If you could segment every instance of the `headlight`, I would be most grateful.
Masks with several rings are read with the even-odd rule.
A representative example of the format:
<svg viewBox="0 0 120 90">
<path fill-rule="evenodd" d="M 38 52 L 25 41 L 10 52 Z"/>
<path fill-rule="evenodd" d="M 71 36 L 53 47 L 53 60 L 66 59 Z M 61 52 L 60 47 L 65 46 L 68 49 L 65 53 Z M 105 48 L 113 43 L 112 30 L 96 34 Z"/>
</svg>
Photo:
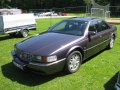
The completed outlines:
<svg viewBox="0 0 120 90">
<path fill-rule="evenodd" d="M 55 55 L 56 56 L 51 56 L 47 57 L 47 62 L 52 62 L 57 60 L 57 56 Z"/>
<path fill-rule="evenodd" d="M 57 56 L 55 55 L 53 56 L 48 56 L 50 57 L 44 56 L 37 56 L 35 57 L 35 61 L 44 62 L 52 62 L 57 60 Z"/>
</svg>

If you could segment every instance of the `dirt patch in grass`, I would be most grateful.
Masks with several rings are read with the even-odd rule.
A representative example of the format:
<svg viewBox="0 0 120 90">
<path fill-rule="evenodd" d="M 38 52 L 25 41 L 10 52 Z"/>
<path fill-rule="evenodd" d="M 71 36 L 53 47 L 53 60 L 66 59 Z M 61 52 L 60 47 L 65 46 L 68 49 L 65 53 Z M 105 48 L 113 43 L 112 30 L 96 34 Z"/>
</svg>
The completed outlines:
<svg viewBox="0 0 120 90">
<path fill-rule="evenodd" d="M 107 23 L 116 24 L 120 24 L 120 19 L 110 19 L 105 21 L 109 22 Z"/>
</svg>

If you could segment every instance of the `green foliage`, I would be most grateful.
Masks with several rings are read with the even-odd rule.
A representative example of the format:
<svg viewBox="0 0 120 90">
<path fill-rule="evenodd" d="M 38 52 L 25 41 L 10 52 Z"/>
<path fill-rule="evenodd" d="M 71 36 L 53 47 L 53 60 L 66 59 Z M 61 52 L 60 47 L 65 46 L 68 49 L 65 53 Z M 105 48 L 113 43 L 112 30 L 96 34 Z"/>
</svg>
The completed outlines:
<svg viewBox="0 0 120 90">
<path fill-rule="evenodd" d="M 10 6 L 11 0 L 0 0 L 0 8 L 10 8 Z"/>
<path fill-rule="evenodd" d="M 38 9 L 43 8 L 41 9 L 50 8 L 58 8 L 69 7 L 82 6 L 91 5 L 91 1 L 93 0 L 0 0 L 0 8 L 18 8 L 26 10 L 33 9 Z M 112 5 L 115 5 L 113 6 L 118 5 L 119 7 L 120 2 L 117 0 L 95 0 L 95 2 L 101 5 L 105 5 L 109 3 Z"/>
<path fill-rule="evenodd" d="M 1 0 L 0 2 L 2 7 L 6 7 L 6 5 L 8 5 L 12 7 L 16 7 L 22 9 L 36 9 L 45 8 L 49 8 L 58 7 L 56 8 L 65 7 L 80 6 L 85 6 L 85 4 L 83 0 Z"/>
<path fill-rule="evenodd" d="M 91 5 L 91 0 L 84 0 L 85 4 L 87 5 Z"/>
<path fill-rule="evenodd" d="M 109 0 L 95 0 L 98 4 L 103 5 L 105 5 L 110 4 Z"/>
</svg>

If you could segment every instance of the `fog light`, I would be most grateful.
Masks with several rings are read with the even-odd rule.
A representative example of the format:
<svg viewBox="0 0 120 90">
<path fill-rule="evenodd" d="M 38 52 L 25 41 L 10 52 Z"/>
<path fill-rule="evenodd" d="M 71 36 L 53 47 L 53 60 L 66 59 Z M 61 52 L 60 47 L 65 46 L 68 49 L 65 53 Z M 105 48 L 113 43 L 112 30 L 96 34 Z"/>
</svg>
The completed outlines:
<svg viewBox="0 0 120 90">
<path fill-rule="evenodd" d="M 37 61 L 38 60 L 41 60 L 42 59 L 41 56 L 36 56 Z"/>
</svg>

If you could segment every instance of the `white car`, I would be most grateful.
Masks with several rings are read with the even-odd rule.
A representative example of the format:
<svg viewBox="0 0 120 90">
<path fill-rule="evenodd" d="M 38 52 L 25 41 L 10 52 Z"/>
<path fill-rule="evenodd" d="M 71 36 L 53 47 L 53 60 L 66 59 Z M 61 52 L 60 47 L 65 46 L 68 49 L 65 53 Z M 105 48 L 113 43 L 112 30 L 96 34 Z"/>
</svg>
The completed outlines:
<svg viewBox="0 0 120 90">
<path fill-rule="evenodd" d="M 40 16 L 58 16 L 58 14 L 53 11 L 51 12 L 45 12 L 40 14 Z"/>
</svg>

